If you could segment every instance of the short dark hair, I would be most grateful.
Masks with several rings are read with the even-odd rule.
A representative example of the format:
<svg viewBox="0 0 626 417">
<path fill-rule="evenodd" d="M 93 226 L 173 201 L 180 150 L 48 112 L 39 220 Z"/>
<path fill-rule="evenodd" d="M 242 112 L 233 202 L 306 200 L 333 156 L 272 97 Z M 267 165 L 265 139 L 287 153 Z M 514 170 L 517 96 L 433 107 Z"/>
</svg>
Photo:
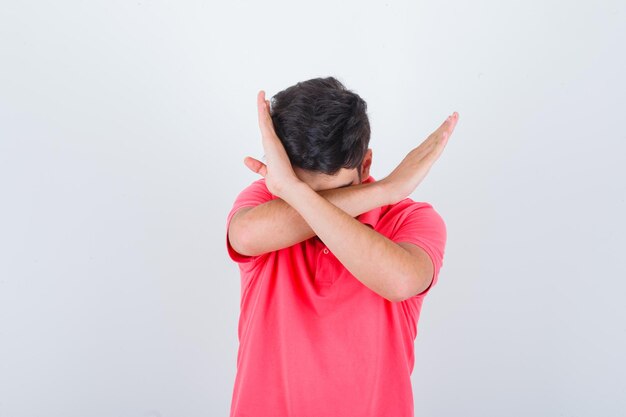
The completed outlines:
<svg viewBox="0 0 626 417">
<path fill-rule="evenodd" d="M 370 135 L 370 126 L 367 114 L 367 104 L 359 95 L 349 90 L 333 76 L 324 78 L 315 78 L 300 82 L 274 95 L 271 100 L 271 116 L 275 130 L 285 149 L 292 165 L 310 171 L 334 175 L 342 168 L 353 169 L 361 166 L 369 145 Z M 359 168 L 359 179 L 361 173 Z"/>
</svg>

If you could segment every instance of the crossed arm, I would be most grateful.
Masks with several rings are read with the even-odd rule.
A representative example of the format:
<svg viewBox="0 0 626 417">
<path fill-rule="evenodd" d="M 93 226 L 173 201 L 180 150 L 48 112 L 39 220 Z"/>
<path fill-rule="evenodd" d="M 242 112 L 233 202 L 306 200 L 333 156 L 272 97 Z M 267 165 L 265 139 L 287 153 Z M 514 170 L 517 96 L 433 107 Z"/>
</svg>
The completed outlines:
<svg viewBox="0 0 626 417">
<path fill-rule="evenodd" d="M 278 198 L 253 207 L 245 207 L 238 210 L 231 220 L 229 231 L 229 237 L 231 244 L 236 251 L 244 255 L 253 256 L 279 250 L 296 244 L 316 236 L 316 234 L 299 212 L 282 199 Z M 348 214 L 353 217 L 389 203 L 381 199 L 382 192 L 379 192 L 380 186 L 377 182 L 352 185 L 347 187 L 328 189 L 316 192 Z"/>
<path fill-rule="evenodd" d="M 317 235 L 349 271 L 368 288 L 390 301 L 400 301 L 419 293 L 429 286 L 433 273 L 433 266 L 429 257 L 420 247 L 407 242 L 394 242 L 354 218 L 363 213 L 390 203 L 387 199 L 383 181 L 376 182 L 353 185 L 343 188 L 328 189 L 317 192 L 306 186 L 294 188 L 286 199 L 275 199 L 251 208 L 241 208 L 232 218 L 229 229 L 229 240 L 235 251 L 245 255 L 257 255 L 285 248 Z"/>
</svg>

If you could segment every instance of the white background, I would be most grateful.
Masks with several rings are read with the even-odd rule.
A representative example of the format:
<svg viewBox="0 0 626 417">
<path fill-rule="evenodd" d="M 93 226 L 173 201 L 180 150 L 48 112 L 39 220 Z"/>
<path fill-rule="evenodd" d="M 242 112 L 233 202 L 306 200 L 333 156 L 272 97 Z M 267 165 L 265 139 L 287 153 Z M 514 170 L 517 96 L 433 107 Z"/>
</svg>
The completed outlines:
<svg viewBox="0 0 626 417">
<path fill-rule="evenodd" d="M 243 166 L 244 156 L 263 156 L 256 116 L 256 93 L 263 88 L 269 97 L 298 81 L 332 74 L 367 101 L 372 130 L 373 177 L 381 180 L 454 110 L 461 116 L 444 153 L 410 198 L 431 203 L 447 222 L 448 243 L 438 285 L 425 300 L 415 346 L 414 392 L 416 416 L 622 416 L 626 414 L 625 199 L 625 6 L 619 1 L 319 1 L 315 2 L 101 1 L 4 1 L 0 10 L 0 417 L 191 417 L 228 415 L 235 373 L 239 303 L 239 270 L 225 252 L 225 220 L 237 194 L 259 176 Z"/>
</svg>

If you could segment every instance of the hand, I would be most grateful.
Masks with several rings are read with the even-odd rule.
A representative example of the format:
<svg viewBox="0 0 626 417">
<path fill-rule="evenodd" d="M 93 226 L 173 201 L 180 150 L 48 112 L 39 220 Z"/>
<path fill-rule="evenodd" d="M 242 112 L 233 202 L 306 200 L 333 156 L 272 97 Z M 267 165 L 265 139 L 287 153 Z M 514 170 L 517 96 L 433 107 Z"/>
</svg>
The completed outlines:
<svg viewBox="0 0 626 417">
<path fill-rule="evenodd" d="M 291 163 L 282 143 L 275 132 L 270 114 L 270 104 L 268 100 L 265 100 L 265 93 L 262 89 L 257 96 L 258 117 L 262 138 L 263 146 L 267 163 L 265 164 L 258 160 L 248 156 L 244 160 L 245 165 L 253 171 L 265 177 L 266 182 L 266 186 L 272 194 L 282 198 L 284 193 L 292 187 L 297 185 L 304 184 L 296 175 L 292 167 Z"/>
<path fill-rule="evenodd" d="M 441 154 L 458 121 L 459 114 L 455 111 L 425 140 L 417 147 L 413 149 L 389 175 L 381 180 L 387 189 L 391 200 L 389 204 L 394 204 L 409 196 L 413 192 L 429 171 L 431 167 Z"/>
</svg>

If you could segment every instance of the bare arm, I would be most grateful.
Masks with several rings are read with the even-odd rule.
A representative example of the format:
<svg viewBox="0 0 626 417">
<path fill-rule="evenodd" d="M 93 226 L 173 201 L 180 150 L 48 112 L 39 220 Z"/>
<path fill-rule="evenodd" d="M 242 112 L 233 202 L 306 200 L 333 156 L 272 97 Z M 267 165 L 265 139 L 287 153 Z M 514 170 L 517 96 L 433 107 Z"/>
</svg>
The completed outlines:
<svg viewBox="0 0 626 417">
<path fill-rule="evenodd" d="M 252 256 L 275 251 L 298 243 L 316 235 L 304 218 L 290 205 L 282 199 L 278 198 L 259 205 L 255 207 L 245 207 L 238 210 L 231 220 L 229 231 L 229 240 L 234 249 L 241 254 Z M 388 204 L 384 183 L 379 181 L 369 183 L 353 185 L 346 187 L 323 190 L 316 192 L 341 210 L 354 217 L 378 207 Z"/>
<path fill-rule="evenodd" d="M 427 289 L 432 270 L 428 269 L 430 262 L 427 254 L 418 257 L 387 237 L 354 219 L 319 195 L 305 183 L 295 183 L 283 193 L 283 198 L 297 210 L 312 227 L 328 248 L 347 270 L 364 285 L 382 297 L 393 302 L 402 301 Z"/>
</svg>

